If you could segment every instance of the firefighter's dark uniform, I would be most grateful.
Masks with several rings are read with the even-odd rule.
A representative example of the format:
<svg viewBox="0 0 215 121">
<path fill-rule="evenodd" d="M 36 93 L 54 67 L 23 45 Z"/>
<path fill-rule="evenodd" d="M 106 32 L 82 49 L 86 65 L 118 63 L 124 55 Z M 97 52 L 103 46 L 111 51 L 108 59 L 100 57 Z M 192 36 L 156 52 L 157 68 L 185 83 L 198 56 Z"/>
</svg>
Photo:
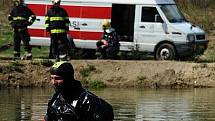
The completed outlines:
<svg viewBox="0 0 215 121">
<path fill-rule="evenodd" d="M 109 29 L 105 29 L 103 35 L 101 39 L 106 40 L 108 44 L 108 46 L 103 48 L 101 46 L 104 44 L 100 42 L 102 41 L 98 41 L 97 44 L 97 50 L 99 53 L 100 51 L 102 56 L 101 58 L 115 59 L 116 58 L 119 51 L 120 44 L 119 43 L 117 36 L 117 34 L 114 28 L 107 28 Z"/>
<path fill-rule="evenodd" d="M 67 33 L 69 30 L 69 25 L 70 23 L 69 18 L 67 13 L 64 9 L 59 6 L 53 5 L 48 11 L 46 17 L 45 23 L 46 29 L 51 35 L 51 41 L 50 50 L 52 53 L 55 59 L 59 59 L 59 56 L 62 55 L 66 55 L 69 47 L 68 45 L 69 40 L 67 38 Z"/>
<path fill-rule="evenodd" d="M 14 56 L 16 57 L 20 57 L 20 48 L 21 40 L 23 41 L 24 49 L 26 52 L 31 54 L 31 48 L 29 44 L 30 40 L 30 36 L 28 32 L 27 26 L 28 26 L 32 25 L 36 18 L 35 14 L 26 6 L 24 4 L 20 4 L 16 6 L 15 6 L 12 10 L 8 17 L 8 19 L 11 25 L 14 30 Z"/>
</svg>

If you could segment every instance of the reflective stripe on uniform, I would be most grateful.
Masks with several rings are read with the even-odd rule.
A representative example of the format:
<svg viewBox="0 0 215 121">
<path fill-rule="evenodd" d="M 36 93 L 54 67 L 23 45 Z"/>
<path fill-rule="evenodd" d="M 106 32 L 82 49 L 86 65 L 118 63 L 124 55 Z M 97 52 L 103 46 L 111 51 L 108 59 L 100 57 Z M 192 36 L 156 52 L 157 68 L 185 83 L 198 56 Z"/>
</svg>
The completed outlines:
<svg viewBox="0 0 215 121">
<path fill-rule="evenodd" d="M 61 61 L 56 63 L 51 67 L 53 68 L 57 68 L 64 63 L 66 63 L 66 61 Z"/>
<path fill-rule="evenodd" d="M 65 17 L 50 17 L 50 21 L 64 21 L 65 19 Z"/>
<path fill-rule="evenodd" d="M 49 27 L 49 24 L 45 24 L 45 28 Z"/>
<path fill-rule="evenodd" d="M 49 20 L 50 18 L 46 16 L 45 19 L 45 21 Z"/>
<path fill-rule="evenodd" d="M 27 20 L 29 18 L 26 18 L 18 16 L 19 17 L 13 17 L 13 20 Z"/>
<path fill-rule="evenodd" d="M 66 31 L 63 29 L 53 29 L 52 28 L 51 33 L 64 33 Z"/>
</svg>

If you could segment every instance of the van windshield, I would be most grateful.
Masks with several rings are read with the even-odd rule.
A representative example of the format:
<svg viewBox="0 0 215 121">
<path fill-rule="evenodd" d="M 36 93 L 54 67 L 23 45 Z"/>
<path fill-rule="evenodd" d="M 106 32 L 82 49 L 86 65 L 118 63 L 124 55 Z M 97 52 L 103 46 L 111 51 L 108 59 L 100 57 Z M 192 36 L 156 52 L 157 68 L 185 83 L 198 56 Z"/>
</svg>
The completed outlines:
<svg viewBox="0 0 215 121">
<path fill-rule="evenodd" d="M 181 14 L 181 10 L 180 12 L 176 5 L 161 5 L 161 9 L 165 15 L 167 19 L 168 19 L 170 23 L 179 23 L 187 21 L 186 20 L 182 13 Z"/>
</svg>

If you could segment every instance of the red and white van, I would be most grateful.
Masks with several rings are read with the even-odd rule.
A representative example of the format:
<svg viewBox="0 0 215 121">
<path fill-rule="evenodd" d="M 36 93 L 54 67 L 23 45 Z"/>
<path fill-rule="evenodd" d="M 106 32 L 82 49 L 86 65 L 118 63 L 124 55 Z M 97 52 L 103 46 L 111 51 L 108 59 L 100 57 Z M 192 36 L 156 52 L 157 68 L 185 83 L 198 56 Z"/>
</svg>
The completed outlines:
<svg viewBox="0 0 215 121">
<path fill-rule="evenodd" d="M 205 38 L 205 33 L 202 29 L 198 27 L 193 25 L 187 21 L 185 19 L 173 0 L 62 0 L 61 5 L 68 13 L 71 24 L 69 34 L 74 38 L 74 42 L 77 48 L 90 49 L 96 49 L 96 43 L 100 38 L 103 32 L 101 23 L 105 19 L 111 21 L 111 25 L 115 28 L 120 37 L 120 51 L 132 51 L 134 50 L 152 53 L 154 53 L 156 59 L 173 59 L 178 56 L 182 57 L 190 55 L 197 51 L 203 53 L 207 46 L 208 42 Z M 31 45 L 45 45 L 49 46 L 50 42 L 50 38 L 48 34 L 45 29 L 45 15 L 47 11 L 52 5 L 51 0 L 25 0 L 25 2 L 30 9 L 37 15 L 37 21 L 33 25 L 29 27 L 29 32 L 31 36 Z"/>
</svg>

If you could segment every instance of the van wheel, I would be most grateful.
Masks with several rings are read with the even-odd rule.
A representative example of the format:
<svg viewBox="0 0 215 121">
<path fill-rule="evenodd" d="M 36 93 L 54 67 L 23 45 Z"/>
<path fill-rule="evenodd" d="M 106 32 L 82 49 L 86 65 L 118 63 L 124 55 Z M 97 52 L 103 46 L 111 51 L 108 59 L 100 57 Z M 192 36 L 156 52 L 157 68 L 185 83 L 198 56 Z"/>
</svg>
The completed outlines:
<svg viewBox="0 0 215 121">
<path fill-rule="evenodd" d="M 176 56 L 176 52 L 174 46 L 170 44 L 166 43 L 162 44 L 157 48 L 155 55 L 155 59 L 158 60 L 174 60 Z"/>
</svg>

